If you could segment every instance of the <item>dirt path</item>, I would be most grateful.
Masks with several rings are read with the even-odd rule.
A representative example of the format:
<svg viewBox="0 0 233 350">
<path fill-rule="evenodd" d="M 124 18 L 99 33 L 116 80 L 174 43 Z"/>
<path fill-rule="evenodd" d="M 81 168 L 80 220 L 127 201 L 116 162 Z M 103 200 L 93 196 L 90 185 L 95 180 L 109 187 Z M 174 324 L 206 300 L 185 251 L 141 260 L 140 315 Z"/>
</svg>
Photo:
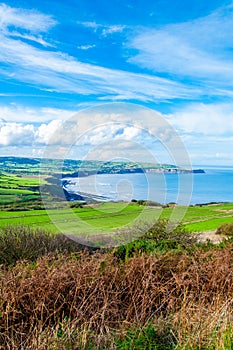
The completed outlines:
<svg viewBox="0 0 233 350">
<path fill-rule="evenodd" d="M 217 244 L 223 241 L 226 237 L 222 235 L 217 235 L 216 232 L 215 234 L 216 230 L 209 230 L 207 231 L 201 232 L 199 235 L 199 241 L 202 242 L 207 242 L 205 241 L 209 240 L 213 243 Z"/>
</svg>

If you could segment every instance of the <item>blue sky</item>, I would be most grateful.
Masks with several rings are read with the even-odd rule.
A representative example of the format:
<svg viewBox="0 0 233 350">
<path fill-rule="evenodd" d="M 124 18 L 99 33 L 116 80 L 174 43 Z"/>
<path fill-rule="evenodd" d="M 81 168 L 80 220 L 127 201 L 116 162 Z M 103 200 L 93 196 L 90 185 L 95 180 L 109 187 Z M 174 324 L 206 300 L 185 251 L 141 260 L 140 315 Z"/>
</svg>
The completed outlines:
<svg viewBox="0 0 233 350">
<path fill-rule="evenodd" d="M 0 151 L 0 155 L 41 156 L 50 136 L 63 121 L 82 109 L 112 102 L 134 103 L 151 109 L 171 124 L 178 133 L 186 147 L 193 164 L 213 164 L 232 165 L 233 161 L 233 33 L 233 2 L 216 0 L 196 1 L 179 0 L 137 1 L 118 0 L 108 1 L 75 0 L 59 1 L 46 0 L 40 1 L 7 1 L 0 4 Z M 121 133 L 127 141 L 135 139 L 149 149 L 154 147 L 155 153 L 157 145 L 140 133 L 126 127 Z M 85 136 L 85 147 L 98 144 L 98 129 L 93 141 L 93 133 Z M 119 129 L 104 130 L 113 139 L 119 139 Z M 73 152 L 73 157 L 80 158 L 81 154 Z M 99 139 L 104 135 L 100 132 Z"/>
</svg>

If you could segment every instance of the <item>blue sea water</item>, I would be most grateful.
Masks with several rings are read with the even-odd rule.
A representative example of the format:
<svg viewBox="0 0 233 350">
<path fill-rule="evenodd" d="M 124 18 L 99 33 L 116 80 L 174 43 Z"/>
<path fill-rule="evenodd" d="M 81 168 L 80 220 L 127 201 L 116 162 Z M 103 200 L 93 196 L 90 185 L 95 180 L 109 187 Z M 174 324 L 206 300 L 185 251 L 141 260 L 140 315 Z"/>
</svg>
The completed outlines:
<svg viewBox="0 0 233 350">
<path fill-rule="evenodd" d="M 155 201 L 162 203 L 174 202 L 185 205 L 201 203 L 218 202 L 233 202 L 233 167 L 228 167 L 200 166 L 195 168 L 201 168 L 205 170 L 205 173 L 189 174 L 164 174 L 150 173 L 128 174 L 101 174 L 87 177 L 72 179 L 77 184 L 70 186 L 70 189 L 103 196 L 110 200 L 122 200 L 129 201 L 133 199 L 146 199 Z"/>
<path fill-rule="evenodd" d="M 203 167 L 206 173 L 205 174 L 194 174 L 194 188 L 192 198 L 192 203 L 196 204 L 197 203 L 204 203 L 213 201 L 220 202 L 233 202 L 233 167 L 218 167 Z M 199 177 L 198 175 L 203 175 Z"/>
</svg>

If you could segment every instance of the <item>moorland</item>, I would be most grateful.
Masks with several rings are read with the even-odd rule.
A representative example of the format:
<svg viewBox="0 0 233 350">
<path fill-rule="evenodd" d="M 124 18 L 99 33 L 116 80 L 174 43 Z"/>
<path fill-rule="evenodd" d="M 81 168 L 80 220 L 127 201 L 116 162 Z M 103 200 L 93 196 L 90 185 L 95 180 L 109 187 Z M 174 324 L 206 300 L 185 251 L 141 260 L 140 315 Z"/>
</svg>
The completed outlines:
<svg viewBox="0 0 233 350">
<path fill-rule="evenodd" d="M 166 349 L 204 349 L 231 350 L 233 346 L 232 330 L 233 324 L 233 256 L 233 203 L 211 203 L 189 206 L 179 225 L 168 231 L 167 224 L 172 212 L 177 207 L 175 203 L 162 204 L 140 200 L 129 202 L 87 203 L 75 201 L 67 202 L 60 194 L 61 167 L 64 176 L 78 173 L 77 161 L 68 160 L 65 165 L 56 160 L 43 161 L 43 167 L 38 159 L 2 157 L 0 161 L 0 301 L 0 349 L 7 349 Z M 86 247 L 61 234 L 58 229 L 67 223 L 81 234 L 88 225 L 103 232 L 111 232 L 115 230 L 136 230 L 131 225 L 143 211 L 143 221 L 138 224 L 148 228 L 137 240 L 112 248 Z M 222 243 L 200 240 L 200 232 L 214 231 Z M 85 163 L 87 175 L 100 169 L 100 164 Z M 107 164 L 109 173 L 111 166 L 116 166 L 118 171 L 122 171 L 122 164 Z M 47 202 L 40 197 L 41 187 Z"/>
</svg>

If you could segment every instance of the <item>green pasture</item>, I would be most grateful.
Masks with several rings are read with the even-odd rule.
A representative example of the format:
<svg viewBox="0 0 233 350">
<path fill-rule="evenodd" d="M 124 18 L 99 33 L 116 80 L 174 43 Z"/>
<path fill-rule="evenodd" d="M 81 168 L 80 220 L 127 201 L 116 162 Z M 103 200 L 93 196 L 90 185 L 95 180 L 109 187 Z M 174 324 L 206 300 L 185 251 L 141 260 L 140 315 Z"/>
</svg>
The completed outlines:
<svg viewBox="0 0 233 350">
<path fill-rule="evenodd" d="M 38 189 L 41 180 L 37 177 L 15 176 L 17 175 L 6 173 L 0 173 L 0 204 L 2 205 L 12 203 L 22 202 L 34 200 L 40 198 L 40 194 Z M 42 180 L 43 183 L 46 183 L 45 180 Z"/>
<path fill-rule="evenodd" d="M 18 176 L 11 174 L 2 173 L 0 176 L 0 188 L 17 188 L 38 186 L 40 181 L 38 177 L 24 177 Z"/>
<path fill-rule="evenodd" d="M 189 229 L 187 230 L 189 230 L 193 232 L 201 232 L 210 230 L 214 230 L 219 227 L 223 224 L 228 224 L 233 222 L 233 217 L 224 217 L 222 218 L 215 218 L 198 222 L 191 223 L 185 226 Z"/>
<path fill-rule="evenodd" d="M 198 232 L 202 232 L 208 230 L 214 230 L 218 227 L 225 223 L 229 223 L 233 222 L 233 203 L 226 203 L 222 204 L 216 204 L 204 205 L 189 207 L 182 221 L 185 226 L 191 231 Z"/>
<path fill-rule="evenodd" d="M 0 227 L 7 225 L 17 225 L 19 224 L 42 228 L 54 232 L 60 232 L 75 233 L 88 233 L 94 231 L 100 231 L 107 232 L 128 227 L 132 227 L 143 224 L 145 222 L 151 222 L 160 219 L 169 219 L 172 213 L 180 208 L 166 208 L 148 207 L 140 206 L 134 203 L 104 203 L 99 205 L 91 207 L 75 208 L 69 208 L 61 209 L 35 210 L 23 211 L 0 211 Z M 217 205 L 208 205 L 188 207 L 186 213 L 181 221 L 190 231 L 199 232 L 207 230 L 214 230 L 222 224 L 233 222 L 233 204 L 221 204 Z"/>
<path fill-rule="evenodd" d="M 12 188 L 14 189 L 8 188 L 0 188 L 0 195 L 21 195 L 30 194 L 34 194 L 34 192 L 30 190 L 22 189 L 16 189 Z"/>
<path fill-rule="evenodd" d="M 5 211 L 0 212 L 0 227 L 6 225 L 16 225 L 20 224 L 47 229 L 53 232 L 59 232 L 59 228 L 64 232 L 81 232 L 92 231 L 96 229 L 100 231 L 109 231 L 121 228 L 132 223 L 136 219 L 138 218 L 144 208 L 132 204 L 112 203 L 110 205 L 106 203 L 96 208 L 77 208 L 73 209 L 69 208 L 65 209 L 45 210 L 19 211 L 13 211 L 9 212 Z M 145 208 L 146 218 L 152 219 L 154 212 L 149 208 Z"/>
</svg>

